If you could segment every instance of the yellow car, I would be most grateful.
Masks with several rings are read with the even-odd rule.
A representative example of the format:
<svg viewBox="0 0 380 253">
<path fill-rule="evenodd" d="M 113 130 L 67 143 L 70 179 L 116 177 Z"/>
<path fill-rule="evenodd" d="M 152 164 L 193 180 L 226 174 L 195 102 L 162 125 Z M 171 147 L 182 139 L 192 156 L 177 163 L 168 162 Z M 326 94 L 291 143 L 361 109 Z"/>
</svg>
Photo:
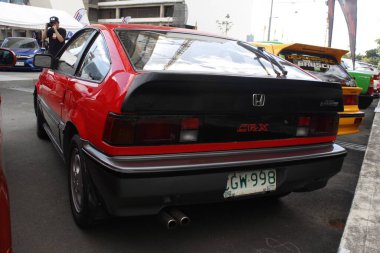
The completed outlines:
<svg viewBox="0 0 380 253">
<path fill-rule="evenodd" d="M 362 89 L 357 86 L 355 81 L 340 64 L 341 62 L 341 57 L 349 51 L 344 50 L 297 43 L 288 44 L 274 43 L 253 43 L 254 46 L 261 47 L 271 53 L 291 62 L 296 65 L 322 80 L 330 82 L 338 82 L 342 84 L 342 89 L 344 101 L 344 112 L 340 112 L 339 126 L 338 135 L 353 134 L 359 132 L 359 126 L 363 120 L 365 114 L 359 110 L 358 103 L 358 97 Z"/>
</svg>

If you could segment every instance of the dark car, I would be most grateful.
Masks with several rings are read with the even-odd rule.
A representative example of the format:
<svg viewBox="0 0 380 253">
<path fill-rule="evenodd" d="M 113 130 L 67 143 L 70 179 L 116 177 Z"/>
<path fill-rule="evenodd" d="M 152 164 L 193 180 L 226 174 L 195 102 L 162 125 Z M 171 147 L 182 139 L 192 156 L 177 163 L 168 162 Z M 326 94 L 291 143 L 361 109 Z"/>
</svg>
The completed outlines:
<svg viewBox="0 0 380 253">
<path fill-rule="evenodd" d="M 334 143 L 338 127 L 338 111 L 343 110 L 341 84 L 320 81 L 292 64 L 243 42 L 184 29 L 151 26 L 115 24 L 111 25 L 93 25 L 77 32 L 54 59 L 49 55 L 35 55 L 35 65 L 46 68 L 40 76 L 35 89 L 35 107 L 37 118 L 37 135 L 42 138 L 49 137 L 68 167 L 69 193 L 73 216 L 79 226 L 86 227 L 92 224 L 102 210 L 114 216 L 151 215 L 161 213 L 167 220 L 181 222 L 179 212 L 164 212 L 174 207 L 191 204 L 227 201 L 253 197 L 282 196 L 293 191 L 310 191 L 324 187 L 329 179 L 340 171 L 346 150 Z"/>
<path fill-rule="evenodd" d="M 0 127 L 0 253 L 12 253 L 11 234 L 11 229 L 10 208 L 8 190 L 4 169 L 3 165 L 2 152 L 2 132 Z M 0 49 L 0 68 L 13 66 L 16 61 L 16 57 L 12 51 L 4 49 Z M 0 98 L 0 107 L 1 105 L 1 96 Z"/>
<path fill-rule="evenodd" d="M 34 70 L 39 71 L 43 69 L 35 66 L 34 67 L 33 60 L 34 54 L 43 53 L 45 49 L 41 49 L 36 39 L 32 38 L 18 37 L 7 37 L 1 45 L 2 48 L 6 48 L 12 50 L 16 54 L 17 60 L 16 65 L 10 68 L 13 70 Z"/>
</svg>

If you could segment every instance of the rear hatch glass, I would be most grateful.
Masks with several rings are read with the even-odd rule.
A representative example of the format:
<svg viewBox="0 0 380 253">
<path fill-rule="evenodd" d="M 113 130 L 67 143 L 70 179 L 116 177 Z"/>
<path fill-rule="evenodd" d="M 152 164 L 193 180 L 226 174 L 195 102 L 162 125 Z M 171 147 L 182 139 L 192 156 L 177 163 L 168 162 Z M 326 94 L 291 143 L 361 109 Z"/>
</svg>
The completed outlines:
<svg viewBox="0 0 380 253">
<path fill-rule="evenodd" d="M 261 57 L 248 48 L 247 45 L 242 46 L 242 42 L 228 39 L 202 35 L 165 31 L 141 31 L 137 30 L 117 29 L 116 32 L 132 64 L 136 71 L 165 71 L 185 73 L 204 73 L 230 75 L 259 76 L 268 76 L 277 77 L 276 73 L 281 71 L 279 68 L 263 57 Z M 313 78 L 306 73 L 279 58 L 278 59 L 286 68 L 287 74 L 287 78 L 294 79 L 302 79 L 313 80 Z"/>
</svg>

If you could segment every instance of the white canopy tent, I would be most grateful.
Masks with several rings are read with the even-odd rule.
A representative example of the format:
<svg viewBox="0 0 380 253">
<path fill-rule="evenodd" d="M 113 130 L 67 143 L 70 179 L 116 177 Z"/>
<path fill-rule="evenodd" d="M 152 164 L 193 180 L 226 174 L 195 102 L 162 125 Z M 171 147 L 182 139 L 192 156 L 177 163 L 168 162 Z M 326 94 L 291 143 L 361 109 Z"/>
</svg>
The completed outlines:
<svg viewBox="0 0 380 253">
<path fill-rule="evenodd" d="M 0 8 L 1 12 L 0 19 L 0 26 L 12 28 L 19 28 L 33 30 L 39 30 L 44 29 L 46 24 L 51 16 L 55 16 L 59 18 L 60 22 L 60 27 L 64 28 L 68 31 L 74 32 L 82 28 L 83 24 L 79 23 L 79 22 L 64 11 L 60 10 L 50 9 L 30 6 L 13 4 L 8 3 L 0 2 Z"/>
</svg>

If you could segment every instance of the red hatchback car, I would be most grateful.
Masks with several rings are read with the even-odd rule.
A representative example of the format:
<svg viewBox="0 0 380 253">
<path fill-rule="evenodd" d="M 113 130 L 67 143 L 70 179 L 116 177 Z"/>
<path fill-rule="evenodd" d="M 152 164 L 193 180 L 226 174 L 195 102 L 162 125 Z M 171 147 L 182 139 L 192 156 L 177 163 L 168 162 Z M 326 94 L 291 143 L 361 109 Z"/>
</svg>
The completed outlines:
<svg viewBox="0 0 380 253">
<path fill-rule="evenodd" d="M 329 178 L 340 171 L 346 151 L 335 143 L 338 124 L 338 111 L 343 109 L 341 85 L 337 83 L 324 83 L 291 64 L 243 42 L 184 29 L 137 25 L 114 24 L 110 25 L 93 25 L 77 32 L 54 59 L 49 55 L 35 55 L 35 65 L 45 68 L 35 86 L 35 107 L 37 118 L 37 135 L 42 138 L 49 137 L 68 167 L 69 193 L 74 219 L 79 226 L 86 227 L 92 224 L 101 209 L 114 216 L 152 215 L 175 206 L 231 200 L 259 196 L 280 196 L 295 191 L 309 191 L 324 187 Z M 178 221 L 178 214 L 163 211 L 165 216 Z"/>
</svg>

